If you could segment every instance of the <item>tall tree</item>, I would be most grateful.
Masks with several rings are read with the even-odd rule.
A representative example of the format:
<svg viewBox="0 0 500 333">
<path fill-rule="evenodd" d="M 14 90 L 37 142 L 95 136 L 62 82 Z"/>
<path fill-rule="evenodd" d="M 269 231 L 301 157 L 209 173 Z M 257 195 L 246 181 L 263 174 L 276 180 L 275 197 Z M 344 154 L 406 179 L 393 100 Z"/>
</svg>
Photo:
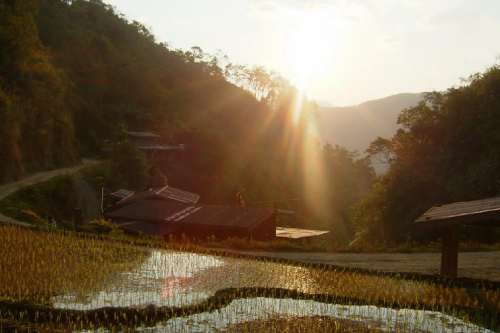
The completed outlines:
<svg viewBox="0 0 500 333">
<path fill-rule="evenodd" d="M 37 14 L 37 0 L 18 1 L 1 0 L 0 5 L 0 43 L 2 47 L 0 54 L 0 96 L 2 106 L 1 110 L 3 123 L 0 132 L 3 158 L 0 167 L 0 182 L 22 176 L 24 172 L 51 168 L 55 166 L 71 163 L 75 157 L 73 144 L 74 140 L 73 118 L 66 105 L 66 92 L 69 82 L 64 72 L 55 67 L 49 50 L 42 45 L 38 38 L 38 32 L 34 19 Z"/>
<path fill-rule="evenodd" d="M 384 231 L 377 236 L 381 240 L 402 241 L 414 237 L 411 228 L 413 221 L 434 204 L 477 199 L 498 195 L 500 191 L 500 181 L 494 176 L 500 172 L 500 159 L 497 153 L 500 146 L 500 68 L 497 64 L 483 73 L 471 76 L 461 87 L 449 89 L 445 94 L 437 92 L 428 93 L 417 106 L 403 111 L 397 122 L 403 127 L 389 140 L 377 139 L 371 146 L 369 152 L 373 154 L 386 153 L 392 166 L 384 179 L 378 182 L 372 193 L 357 208 L 358 212 L 363 211 L 365 215 L 358 214 L 355 222 L 358 232 L 374 229 L 367 224 L 370 220 L 384 226 Z M 373 232 L 368 232 L 371 236 L 375 237 Z"/>
</svg>

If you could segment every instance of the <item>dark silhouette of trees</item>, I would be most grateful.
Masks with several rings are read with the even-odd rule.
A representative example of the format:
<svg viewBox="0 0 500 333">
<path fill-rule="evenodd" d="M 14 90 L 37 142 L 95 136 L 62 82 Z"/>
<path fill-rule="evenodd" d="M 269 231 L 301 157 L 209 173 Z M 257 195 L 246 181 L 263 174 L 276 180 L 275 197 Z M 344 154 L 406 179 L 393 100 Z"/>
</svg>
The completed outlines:
<svg viewBox="0 0 500 333">
<path fill-rule="evenodd" d="M 66 72 L 55 66 L 50 50 L 39 42 L 37 28 L 34 19 L 37 14 L 37 4 L 36 0 L 18 1 L 1 0 L 0 5 L 0 74 L 0 158 L 0 182 L 19 178 L 26 172 L 51 168 L 72 163 L 75 157 L 74 146 L 74 130 L 72 116 L 68 109 L 67 100 L 67 89 L 69 82 Z"/>
<path fill-rule="evenodd" d="M 356 236 L 377 241 L 403 241 L 412 236 L 410 226 L 414 219 L 433 204 L 498 195 L 500 184 L 496 176 L 500 170 L 499 145 L 499 70 L 496 65 L 484 73 L 472 76 L 463 87 L 450 89 L 446 94 L 429 93 L 418 106 L 403 111 L 398 121 L 402 127 L 392 139 L 377 138 L 366 152 L 372 157 L 378 157 L 391 167 L 387 175 L 377 178 L 368 193 L 374 174 L 368 159 L 335 145 L 321 146 L 309 129 L 310 119 L 317 113 L 315 105 L 278 73 L 262 67 L 233 64 L 221 51 L 211 56 L 196 46 L 187 51 L 169 49 L 168 44 L 156 42 L 155 37 L 144 25 L 136 21 L 129 22 L 112 7 L 99 0 L 13 0 L 0 0 L 0 161 L 0 182 L 21 177 L 26 172 L 50 168 L 74 162 L 77 155 L 100 154 L 106 138 L 111 139 L 117 124 L 122 123 L 131 131 L 151 131 L 161 135 L 165 144 L 184 143 L 187 150 L 176 157 L 161 159 L 155 164 L 147 160 L 127 141 L 115 140 L 112 171 L 122 186 L 138 189 L 166 183 L 201 194 L 202 202 L 234 204 L 234 195 L 240 188 L 245 187 L 245 204 L 296 210 L 299 218 L 289 223 L 302 227 L 327 228 L 336 242 L 346 242 Z"/>
<path fill-rule="evenodd" d="M 368 151 L 371 155 L 383 155 L 391 166 L 389 172 L 374 183 L 371 193 L 355 208 L 354 227 L 359 234 L 371 240 L 399 242 L 420 237 L 410 228 L 413 221 L 429 208 L 437 203 L 441 204 L 497 196 L 500 192 L 500 181 L 497 176 L 500 171 L 500 156 L 497 152 L 500 148 L 500 67 L 496 64 L 484 72 L 471 76 L 461 87 L 449 89 L 446 93 L 435 92 L 427 93 L 418 106 L 403 111 L 399 117 L 398 122 L 403 127 L 390 139 L 378 139 L 372 143 Z"/>
</svg>

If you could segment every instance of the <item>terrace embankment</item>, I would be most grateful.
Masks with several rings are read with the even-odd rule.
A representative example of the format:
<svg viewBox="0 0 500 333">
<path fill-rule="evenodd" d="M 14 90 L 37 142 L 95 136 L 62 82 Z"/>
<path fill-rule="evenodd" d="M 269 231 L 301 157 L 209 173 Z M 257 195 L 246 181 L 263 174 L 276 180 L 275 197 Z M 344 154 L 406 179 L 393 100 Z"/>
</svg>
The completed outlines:
<svg viewBox="0 0 500 333">
<path fill-rule="evenodd" d="M 272 252 L 254 251 L 220 250 L 212 249 L 216 251 L 245 256 L 254 256 L 272 259 L 281 259 L 300 262 L 326 264 L 345 267 L 385 272 L 413 273 L 420 274 L 439 274 L 440 271 L 441 253 L 327 253 L 305 252 Z M 500 282 L 500 251 L 493 251 L 489 252 L 465 252 L 459 253 L 458 266 L 458 276 L 467 278 Z"/>
</svg>

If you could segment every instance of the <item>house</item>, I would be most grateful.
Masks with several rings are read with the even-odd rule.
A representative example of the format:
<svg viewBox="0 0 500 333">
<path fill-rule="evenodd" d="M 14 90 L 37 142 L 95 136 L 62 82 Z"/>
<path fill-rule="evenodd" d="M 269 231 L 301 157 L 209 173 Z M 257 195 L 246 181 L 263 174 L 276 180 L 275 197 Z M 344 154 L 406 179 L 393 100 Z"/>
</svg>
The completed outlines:
<svg viewBox="0 0 500 333">
<path fill-rule="evenodd" d="M 158 198 L 151 197 L 135 200 L 112 211 L 105 214 L 107 218 L 117 224 L 126 232 L 132 234 L 144 233 L 150 235 L 159 235 L 167 239 L 170 235 L 179 236 L 184 235 L 189 238 L 205 239 L 214 236 L 218 239 L 225 239 L 230 237 L 249 238 L 260 240 L 270 240 L 276 238 L 276 226 L 277 214 L 275 210 L 264 208 L 253 208 L 238 206 L 214 205 L 205 205 L 193 203 L 176 203 Z"/>
<path fill-rule="evenodd" d="M 139 150 L 151 155 L 156 152 L 177 151 L 184 151 L 185 147 L 183 143 L 176 146 L 172 146 L 162 145 L 158 143 L 161 136 L 153 133 L 147 132 L 126 132 L 128 140 L 134 144 Z"/>
<path fill-rule="evenodd" d="M 155 236 L 161 236 L 168 240 L 171 235 L 177 237 L 184 235 L 190 238 L 204 239 L 214 236 L 218 239 L 223 239 L 232 237 L 262 240 L 271 240 L 278 238 L 292 240 L 314 239 L 329 232 L 327 231 L 277 227 L 278 215 L 295 216 L 295 212 L 277 209 L 237 206 L 221 205 L 205 205 L 197 203 L 200 195 L 168 186 L 166 186 L 138 193 L 123 189 L 114 192 L 109 195 L 116 202 L 113 206 L 104 216 L 117 224 L 127 233 L 136 235 L 141 233 Z"/>
<path fill-rule="evenodd" d="M 150 132 L 125 132 L 128 141 L 129 141 L 140 151 L 144 153 L 147 157 L 154 158 L 158 160 L 171 159 L 177 159 L 181 157 L 185 149 L 185 144 L 179 144 L 175 146 L 159 144 L 161 136 Z M 104 148 L 101 150 L 105 153 L 112 151 L 112 140 L 104 140 Z"/>
</svg>

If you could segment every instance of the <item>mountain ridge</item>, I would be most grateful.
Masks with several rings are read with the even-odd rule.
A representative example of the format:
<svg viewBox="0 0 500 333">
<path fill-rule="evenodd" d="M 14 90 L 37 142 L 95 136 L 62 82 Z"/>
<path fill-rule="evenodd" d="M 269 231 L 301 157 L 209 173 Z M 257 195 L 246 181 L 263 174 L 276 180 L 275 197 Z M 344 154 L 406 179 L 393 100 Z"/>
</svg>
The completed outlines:
<svg viewBox="0 0 500 333">
<path fill-rule="evenodd" d="M 379 99 L 367 101 L 357 105 L 342 107 L 327 107 L 318 105 L 318 117 L 315 122 L 318 138 L 322 144 L 327 144 L 338 145 L 350 150 L 355 150 L 362 153 L 369 147 L 370 143 L 378 137 L 390 138 L 394 135 L 399 127 L 397 124 L 397 119 L 400 113 L 405 109 L 416 106 L 423 96 L 423 93 L 400 93 Z"/>
</svg>

